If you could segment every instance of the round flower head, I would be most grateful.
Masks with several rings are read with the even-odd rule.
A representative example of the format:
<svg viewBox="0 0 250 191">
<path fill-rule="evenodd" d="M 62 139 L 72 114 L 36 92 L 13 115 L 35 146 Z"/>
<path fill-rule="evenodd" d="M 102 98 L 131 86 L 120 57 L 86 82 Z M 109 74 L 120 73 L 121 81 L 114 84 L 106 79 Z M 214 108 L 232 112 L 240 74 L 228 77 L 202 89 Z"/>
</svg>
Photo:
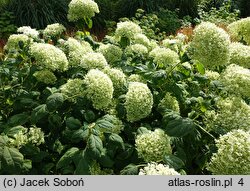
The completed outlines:
<svg viewBox="0 0 250 191">
<path fill-rule="evenodd" d="M 9 139 L 10 145 L 15 147 L 19 149 L 20 148 L 24 145 L 28 143 L 28 138 L 26 133 L 28 132 L 28 129 L 24 127 L 21 128 L 17 131 L 19 132 L 16 132 L 13 136 L 12 134 L 11 139 L 9 136 Z"/>
<path fill-rule="evenodd" d="M 97 3 L 96 3 L 92 0 L 72 0 L 69 4 L 68 16 L 68 20 L 72 22 L 75 22 L 82 19 L 91 18 L 95 16 L 95 13 L 99 13 L 99 9 Z"/>
<path fill-rule="evenodd" d="M 176 98 L 172 96 L 171 95 L 170 93 L 166 93 L 165 97 L 162 99 L 158 105 L 158 108 L 161 110 L 168 109 L 178 112 L 180 111 L 179 104 Z"/>
<path fill-rule="evenodd" d="M 64 43 L 63 48 L 64 50 L 68 56 L 69 61 L 69 65 L 72 67 L 76 67 L 80 65 L 82 58 L 86 53 L 93 52 L 93 51 L 90 44 L 89 43 L 84 41 L 82 42 L 80 42 L 73 38 L 70 38 Z"/>
<path fill-rule="evenodd" d="M 172 50 L 171 50 L 167 48 L 163 48 L 157 47 L 158 48 L 154 48 L 149 54 L 149 56 L 153 58 L 154 62 L 158 65 L 159 68 L 170 68 L 175 65 L 179 63 L 180 62 L 178 54 Z"/>
<path fill-rule="evenodd" d="M 62 95 L 63 93 L 64 99 L 70 100 L 68 101 L 72 102 L 76 102 L 77 97 L 83 97 L 84 95 L 84 81 L 80 79 L 69 79 L 66 84 L 62 85 L 60 88 Z"/>
<path fill-rule="evenodd" d="M 67 70 L 68 66 L 68 61 L 63 51 L 56 47 L 50 44 L 36 43 L 35 43 L 30 46 L 30 52 L 31 56 L 35 58 L 37 65 L 41 66 L 43 70 L 44 69 L 48 69 L 54 71 L 56 70 L 63 71 Z"/>
<path fill-rule="evenodd" d="M 126 88 L 127 81 L 126 80 L 126 76 L 123 72 L 122 70 L 113 68 L 106 67 L 103 72 L 109 76 L 109 77 L 112 81 L 114 89 L 114 95 L 118 96 L 119 95 L 123 94 Z"/>
<path fill-rule="evenodd" d="M 28 134 L 27 132 L 28 142 L 29 142 L 37 146 L 38 146 L 46 141 L 44 139 L 44 134 L 41 129 L 42 128 L 32 127 L 29 130 Z"/>
<path fill-rule="evenodd" d="M 141 75 L 137 74 L 133 74 L 128 77 L 128 82 L 140 82 L 146 84 L 147 82 Z"/>
<path fill-rule="evenodd" d="M 17 30 L 18 33 L 21 33 L 30 37 L 36 39 L 39 37 L 39 32 L 35 29 L 33 29 L 29 26 L 22 26 L 24 27 L 19 27 Z"/>
<path fill-rule="evenodd" d="M 247 17 L 234 22 L 228 25 L 227 29 L 228 29 L 230 35 L 235 39 L 239 41 L 243 40 L 244 41 L 249 45 L 250 45 L 250 17 Z"/>
<path fill-rule="evenodd" d="M 221 82 L 224 84 L 225 88 L 229 93 L 234 94 L 240 96 L 246 97 L 250 97 L 250 70 L 237 65 L 231 64 L 226 69 L 221 75 Z"/>
<path fill-rule="evenodd" d="M 65 33 L 66 29 L 62 24 L 56 23 L 54 24 L 47 25 L 47 26 L 44 30 L 43 32 L 44 38 L 58 37 L 63 34 L 64 31 Z"/>
<path fill-rule="evenodd" d="M 176 52 L 178 52 L 179 48 L 178 47 L 178 43 L 181 43 L 177 41 L 179 40 L 173 39 L 164 39 L 162 42 L 162 44 L 163 46 L 172 50 Z"/>
<path fill-rule="evenodd" d="M 207 70 L 206 69 L 205 74 L 208 78 L 208 79 L 213 80 L 218 80 L 220 78 L 220 74 L 218 72 L 210 71 L 212 70 Z"/>
<path fill-rule="evenodd" d="M 215 24 L 207 22 L 203 22 L 195 28 L 194 33 L 193 39 L 189 45 L 189 52 L 188 50 L 189 55 L 193 60 L 197 60 L 203 64 L 208 68 L 215 68 L 216 66 L 228 64 L 229 58 L 230 57 L 229 50 L 230 39 L 228 34 L 222 29 L 216 26 Z"/>
<path fill-rule="evenodd" d="M 84 83 L 86 86 L 86 92 L 85 90 L 86 96 L 87 98 L 92 101 L 93 107 L 96 109 L 104 109 L 108 107 L 112 101 L 114 89 L 113 88 L 113 84 L 110 78 L 105 74 L 99 70 L 97 69 L 91 69 L 87 74 L 85 77 L 84 82 Z"/>
<path fill-rule="evenodd" d="M 87 70 L 92 69 L 102 69 L 108 66 L 108 64 L 105 58 L 101 53 L 91 52 L 89 53 L 88 53 L 82 56 L 82 59 L 80 65 L 81 67 L 87 69 Z"/>
<path fill-rule="evenodd" d="M 150 41 L 147 37 L 146 35 L 138 33 L 139 34 L 135 34 L 132 40 L 132 43 L 135 44 L 139 44 L 143 45 L 148 48 L 150 47 Z"/>
<path fill-rule="evenodd" d="M 215 153 L 214 153 L 209 164 L 208 163 L 207 169 L 213 173 L 211 174 L 218 175 L 249 175 L 250 173 L 250 132 L 248 131 L 246 132 L 242 130 L 234 130 L 230 132 L 229 132 L 225 135 L 221 136 L 217 141 L 216 139 L 216 145 L 218 149 L 219 150 Z"/>
<path fill-rule="evenodd" d="M 151 111 L 153 104 L 153 96 L 150 90 L 147 86 L 146 84 L 138 82 L 132 82 L 130 83 L 129 84 L 128 91 L 125 97 L 126 97 L 125 105 L 126 111 L 127 120 L 131 122 L 139 121 L 139 120 L 144 118 L 148 116 L 151 112 Z"/>
<path fill-rule="evenodd" d="M 145 167 L 140 169 L 139 175 L 181 175 L 176 171 L 174 170 L 176 169 L 171 168 L 167 165 L 161 164 L 159 164 L 155 162 L 150 162 L 152 163 L 148 163 Z"/>
<path fill-rule="evenodd" d="M 141 28 L 140 27 L 140 26 L 135 23 L 131 21 L 127 21 L 123 22 L 120 22 L 117 24 L 117 28 L 115 32 L 115 36 L 120 37 L 125 37 L 129 39 L 132 39 L 134 36 L 135 35 L 142 32 Z"/>
<path fill-rule="evenodd" d="M 118 46 L 110 44 L 102 44 L 98 49 L 97 51 L 103 54 L 103 55 L 106 59 L 108 62 L 109 63 L 114 63 L 121 60 L 122 54 L 123 54 L 122 50 Z"/>
<path fill-rule="evenodd" d="M 250 46 L 247 46 L 240 43 L 231 43 L 229 47 L 230 51 L 230 62 L 231 64 L 235 64 L 246 68 L 250 68 Z"/>
<path fill-rule="evenodd" d="M 27 45 L 29 41 L 33 41 L 26 35 L 22 34 L 12 34 L 14 35 L 10 35 L 6 44 L 4 48 L 7 50 L 16 49 L 20 49 L 19 44 L 19 42 L 23 42 L 24 45 Z"/>
<path fill-rule="evenodd" d="M 125 52 L 126 56 L 131 57 L 146 57 L 148 53 L 148 51 L 147 47 L 143 46 L 145 45 L 138 44 L 134 44 L 129 46 L 125 49 Z"/>
<path fill-rule="evenodd" d="M 47 84 L 53 84 L 55 83 L 57 79 L 53 72 L 50 71 L 45 69 L 46 70 L 36 71 L 33 75 L 37 80 L 37 81 Z"/>
<path fill-rule="evenodd" d="M 155 129 L 154 131 L 149 131 L 146 133 L 145 133 L 138 135 L 137 136 L 135 140 L 135 146 L 139 157 L 144 159 L 145 162 L 160 161 L 162 161 L 164 156 L 167 154 L 171 154 L 172 150 L 171 152 L 170 138 L 165 134 L 163 130 L 159 129 Z"/>
<path fill-rule="evenodd" d="M 206 118 L 205 123 L 208 129 L 214 131 L 219 134 L 224 134 L 234 129 L 237 129 L 250 130 L 250 106 L 244 102 L 241 98 L 235 97 L 228 97 L 228 98 L 221 100 L 219 100 L 216 104 L 217 108 L 216 111 L 207 111 L 205 114 Z"/>
</svg>

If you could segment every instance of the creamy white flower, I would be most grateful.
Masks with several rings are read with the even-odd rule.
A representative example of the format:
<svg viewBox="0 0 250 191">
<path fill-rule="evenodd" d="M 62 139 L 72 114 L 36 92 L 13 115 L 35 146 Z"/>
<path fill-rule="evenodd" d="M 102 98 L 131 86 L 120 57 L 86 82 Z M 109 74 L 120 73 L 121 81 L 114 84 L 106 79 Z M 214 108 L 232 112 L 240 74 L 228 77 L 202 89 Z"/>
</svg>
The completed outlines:
<svg viewBox="0 0 250 191">
<path fill-rule="evenodd" d="M 164 156 L 164 155 L 169 154 L 172 152 L 170 144 L 170 137 L 169 137 L 165 134 L 163 130 L 159 129 L 155 129 L 154 131 L 149 131 L 146 133 L 141 134 L 136 137 L 135 142 L 135 146 L 138 153 L 138 156 L 142 158 L 145 162 L 162 161 Z"/>
<path fill-rule="evenodd" d="M 155 162 L 150 162 L 152 163 L 148 163 L 145 167 L 140 169 L 139 175 L 181 175 L 176 171 L 174 170 L 176 169 L 171 168 L 167 165 L 163 164 L 159 164 Z"/>
<path fill-rule="evenodd" d="M 128 91 L 126 95 L 125 107 L 126 109 L 127 115 L 127 120 L 131 122 L 134 122 L 144 118 L 148 116 L 151 112 L 151 111 L 153 104 L 153 96 L 150 90 L 147 86 L 146 84 L 138 82 L 133 82 L 129 83 Z"/>
<path fill-rule="evenodd" d="M 39 37 L 39 32 L 35 29 L 33 29 L 29 26 L 22 26 L 24 27 L 19 27 L 17 30 L 18 33 L 21 33 L 30 37 L 36 39 Z"/>
<path fill-rule="evenodd" d="M 217 140 L 216 141 L 216 145 L 218 149 L 219 150 L 215 153 L 214 153 L 209 164 L 207 165 L 207 169 L 213 173 L 211 174 L 218 175 L 249 175 L 250 173 L 250 132 L 248 131 L 238 130 L 234 130 L 222 136 Z"/>
</svg>

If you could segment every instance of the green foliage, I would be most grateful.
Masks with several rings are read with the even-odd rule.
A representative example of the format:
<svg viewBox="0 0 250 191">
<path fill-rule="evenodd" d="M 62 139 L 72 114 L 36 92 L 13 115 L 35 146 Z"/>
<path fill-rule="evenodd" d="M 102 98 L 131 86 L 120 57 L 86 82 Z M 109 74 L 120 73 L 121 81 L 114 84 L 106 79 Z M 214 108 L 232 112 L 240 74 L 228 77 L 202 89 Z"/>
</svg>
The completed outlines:
<svg viewBox="0 0 250 191">
<path fill-rule="evenodd" d="M 29 0 L 11 0 L 8 4 L 7 9 L 13 13 L 15 17 L 15 24 L 18 26 L 30 26 L 33 28 L 40 29 L 44 29 L 48 24 L 59 23 L 64 24 L 62 25 L 68 26 L 67 17 L 67 13 L 69 0 L 56 0 L 52 1 L 46 0 L 35 0 L 37 1 Z"/>
<path fill-rule="evenodd" d="M 216 63 L 210 57 L 221 55 L 216 40 L 221 43 L 220 35 L 228 37 L 225 31 L 220 30 L 216 26 L 205 23 L 209 30 L 203 29 L 198 35 L 198 40 L 194 38 L 195 43 L 194 50 L 198 51 L 195 46 L 211 50 L 211 54 L 202 54 L 207 63 L 192 60 L 187 52 L 186 36 L 180 34 L 175 37 L 165 37 L 164 42 L 158 41 L 165 36 L 150 37 L 147 32 L 147 27 L 153 30 L 155 26 L 152 17 L 150 22 L 153 26 L 147 25 L 143 12 L 138 12 L 140 19 L 135 19 L 136 23 L 128 22 L 120 22 L 114 36 L 107 36 L 103 42 L 97 42 L 80 30 L 75 37 L 67 38 L 64 33 L 52 43 L 41 36 L 11 35 L 5 49 L 4 58 L 0 64 L 0 168 L 0 174 L 76 174 L 123 174 L 149 174 L 153 172 L 173 175 L 186 174 L 208 174 L 221 171 L 210 171 L 207 167 L 217 149 L 216 140 L 226 132 L 219 129 L 223 126 L 210 128 L 208 123 L 209 118 L 207 114 L 217 111 L 215 119 L 225 115 L 218 122 L 231 124 L 230 131 L 241 126 L 241 119 L 234 120 L 239 117 L 239 110 L 247 119 L 249 107 L 248 93 L 249 89 L 249 69 L 237 66 L 226 67 L 219 64 L 211 72 L 207 69 Z M 236 112 L 228 109 L 230 105 L 225 104 L 225 109 L 216 103 L 220 100 L 230 100 L 236 86 L 240 87 L 243 94 L 237 98 L 239 106 L 233 104 Z M 101 50 L 106 46 L 112 49 L 119 51 L 116 58 L 107 61 Z M 130 56 L 126 51 L 135 45 L 144 51 L 143 56 Z M 232 86 L 225 87 L 223 76 Z M 52 83 L 48 83 L 48 76 L 52 77 Z M 241 149 L 237 149 L 237 155 L 241 155 Z M 249 131 L 249 126 L 245 124 L 244 129 Z M 45 74 L 38 77 L 37 72 Z M 230 123 L 229 119 L 233 119 L 235 123 Z M 79 59 L 75 59 L 79 55 L 83 56 Z M 163 50 L 163 54 L 156 50 Z"/>
<path fill-rule="evenodd" d="M 15 18 L 13 13 L 8 11 L 4 11 L 0 13 L 0 38 L 7 38 L 8 36 L 16 31 L 16 26 L 14 24 L 14 20 Z"/>
</svg>

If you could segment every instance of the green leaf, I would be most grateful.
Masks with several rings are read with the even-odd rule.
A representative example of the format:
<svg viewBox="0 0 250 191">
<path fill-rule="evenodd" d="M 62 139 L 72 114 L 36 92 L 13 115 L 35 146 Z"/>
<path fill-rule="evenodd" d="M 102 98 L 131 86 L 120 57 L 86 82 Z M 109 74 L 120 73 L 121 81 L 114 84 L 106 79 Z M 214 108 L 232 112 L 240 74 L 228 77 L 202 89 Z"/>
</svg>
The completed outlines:
<svg viewBox="0 0 250 191">
<path fill-rule="evenodd" d="M 17 134 L 21 131 L 23 131 L 23 132 L 27 129 L 25 127 L 21 126 L 15 126 L 17 127 L 12 127 L 7 129 L 4 131 L 6 135 L 10 136 L 11 137 L 15 137 L 13 136 Z"/>
<path fill-rule="evenodd" d="M 197 61 L 196 60 L 195 65 L 196 69 L 198 70 L 200 74 L 204 75 L 205 73 L 205 68 L 203 64 Z"/>
<path fill-rule="evenodd" d="M 140 127 L 139 129 L 138 127 L 137 134 L 140 135 L 146 133 L 147 133 L 151 132 L 145 127 Z"/>
<path fill-rule="evenodd" d="M 127 166 L 122 170 L 120 172 L 121 175 L 138 175 L 139 171 L 139 170 L 138 166 L 137 166 L 133 164 L 130 164 Z"/>
<path fill-rule="evenodd" d="M 2 158 L 2 159 L 7 166 L 7 167 L 12 169 L 15 168 L 21 168 L 23 164 L 24 160 L 24 158 L 22 154 L 15 148 L 10 148 L 6 146 L 4 146 L 3 151 L 3 153 L 0 153 L 0 158 Z"/>
<path fill-rule="evenodd" d="M 103 167 L 108 168 L 112 168 L 113 167 L 115 162 L 111 159 L 109 155 L 108 156 L 106 152 L 105 154 L 101 154 L 103 155 L 101 156 L 99 162 Z"/>
<path fill-rule="evenodd" d="M 8 124 L 9 126 L 13 126 L 24 125 L 29 119 L 29 115 L 26 113 L 20 113 L 22 114 L 18 114 L 13 116 L 9 119 Z"/>
<path fill-rule="evenodd" d="M 75 161 L 77 161 L 75 165 L 76 165 L 76 168 L 74 174 L 79 175 L 89 175 L 90 173 L 89 169 L 91 161 L 90 160 L 85 151 L 82 151 L 78 153 L 77 160 Z"/>
<path fill-rule="evenodd" d="M 87 140 L 87 139 L 89 135 L 89 129 L 84 129 L 86 130 L 82 129 L 77 129 L 79 130 L 74 131 L 72 135 L 72 142 L 77 143 L 81 141 Z"/>
<path fill-rule="evenodd" d="M 163 160 L 165 163 L 166 164 L 170 166 L 168 167 L 174 168 L 176 170 L 180 169 L 185 166 L 184 162 L 179 158 L 173 155 L 165 155 L 163 159 Z"/>
<path fill-rule="evenodd" d="M 117 134 L 113 133 L 109 135 L 109 141 L 114 145 L 116 145 L 122 148 L 123 149 L 125 149 L 124 143 L 122 137 L 121 137 Z"/>
<path fill-rule="evenodd" d="M 62 105 L 64 101 L 63 95 L 60 93 L 55 93 L 51 95 L 47 98 L 46 102 L 47 108 L 49 111 L 53 111 L 57 110 L 61 105 L 62 107 Z"/>
<path fill-rule="evenodd" d="M 87 122 L 89 122 L 89 123 L 94 121 L 95 119 L 95 113 L 91 110 L 86 110 L 88 111 L 84 112 L 84 117 Z"/>
<path fill-rule="evenodd" d="M 126 37 L 121 37 L 120 42 L 121 47 L 124 48 L 125 48 L 130 45 L 130 40 Z"/>
<path fill-rule="evenodd" d="M 36 123 L 48 115 L 47 107 L 46 104 L 43 104 L 37 107 L 32 111 L 31 120 L 33 123 Z"/>
<path fill-rule="evenodd" d="M 178 137 L 183 137 L 188 134 L 194 131 L 195 129 L 195 125 L 193 121 L 191 119 L 187 118 L 183 118 L 174 112 L 172 112 L 165 115 L 164 114 L 163 122 L 165 126 L 164 125 L 164 129 L 169 136 Z"/>
<path fill-rule="evenodd" d="M 69 129 L 74 130 L 81 128 L 82 124 L 81 124 L 80 120 L 74 118 L 74 117 L 70 117 L 66 119 L 66 125 Z"/>
<path fill-rule="evenodd" d="M 74 147 L 71 148 L 61 157 L 56 166 L 57 169 L 63 168 L 63 167 L 68 165 L 73 161 L 73 157 L 78 153 L 79 149 Z"/>
<path fill-rule="evenodd" d="M 87 143 L 87 147 L 90 154 L 94 157 L 100 157 L 103 150 L 103 146 L 102 141 L 99 136 L 93 135 L 94 134 L 90 135 L 90 136 Z"/>
</svg>

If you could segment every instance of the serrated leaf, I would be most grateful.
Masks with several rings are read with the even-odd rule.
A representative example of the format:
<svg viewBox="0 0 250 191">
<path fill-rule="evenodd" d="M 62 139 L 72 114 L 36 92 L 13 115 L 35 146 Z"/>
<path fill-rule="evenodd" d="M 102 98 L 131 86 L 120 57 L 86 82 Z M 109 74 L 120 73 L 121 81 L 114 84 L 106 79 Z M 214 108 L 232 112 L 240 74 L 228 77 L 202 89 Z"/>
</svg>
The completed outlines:
<svg viewBox="0 0 250 191">
<path fill-rule="evenodd" d="M 69 150 L 67 150 L 65 154 L 61 157 L 56 166 L 57 169 L 63 168 L 63 167 L 68 165 L 73 161 L 73 157 L 78 153 L 79 149 L 75 147 L 70 148 Z"/>
<path fill-rule="evenodd" d="M 9 128 L 4 131 L 6 135 L 10 136 L 11 137 L 15 137 L 13 136 L 17 134 L 21 131 L 24 131 L 22 132 L 26 131 L 26 128 L 22 126 L 17 126 L 15 127 Z"/>
<path fill-rule="evenodd" d="M 188 134 L 194 131 L 195 129 L 195 125 L 191 119 L 187 118 L 183 118 L 177 114 L 173 112 L 164 116 L 163 120 L 165 127 L 164 125 L 164 129 L 169 136 L 178 137 L 183 137 Z"/>
<path fill-rule="evenodd" d="M 120 172 L 121 175 L 138 175 L 139 171 L 139 170 L 138 166 L 137 166 L 133 164 L 130 164 L 127 166 L 122 170 Z"/>
<path fill-rule="evenodd" d="M 31 120 L 33 123 L 37 123 L 39 121 L 43 118 L 47 116 L 48 114 L 47 108 L 46 104 L 43 104 L 37 107 L 32 111 Z"/>
<path fill-rule="evenodd" d="M 47 108 L 50 111 L 54 111 L 62 105 L 64 101 L 63 95 L 60 93 L 55 93 L 51 95 L 47 98 L 46 102 Z"/>
<path fill-rule="evenodd" d="M 77 175 L 89 175 L 90 173 L 90 169 L 89 171 L 91 161 L 90 160 L 85 151 L 81 151 L 81 153 L 80 151 L 77 157 L 76 155 L 77 159 L 76 161 L 75 159 L 76 165 L 75 163 L 76 167 L 74 174 Z"/>
<path fill-rule="evenodd" d="M 122 137 L 121 137 L 117 134 L 113 133 L 109 135 L 109 140 L 111 143 L 120 147 L 123 149 L 125 149 L 124 143 Z"/>
<path fill-rule="evenodd" d="M 24 161 L 24 158 L 22 154 L 15 148 L 10 148 L 6 146 L 4 146 L 3 150 L 2 157 L 0 157 L 5 163 L 8 167 L 9 168 L 21 168 Z"/>
<path fill-rule="evenodd" d="M 93 135 L 94 134 L 90 135 L 87 143 L 87 147 L 90 154 L 95 157 L 100 157 L 103 150 L 103 146 L 102 141 L 99 136 Z"/>
<path fill-rule="evenodd" d="M 74 131 L 72 135 L 72 142 L 77 143 L 81 141 L 87 140 L 87 139 L 89 135 L 89 129 L 84 129 L 86 130 L 82 129 L 77 129 L 79 130 Z"/>
<path fill-rule="evenodd" d="M 20 113 L 22 114 L 18 114 L 13 116 L 9 119 L 8 124 L 9 126 L 13 126 L 24 125 L 29 119 L 29 115 L 26 113 Z"/>
<path fill-rule="evenodd" d="M 76 119 L 73 117 L 69 117 L 68 119 L 67 117 L 66 124 L 66 125 L 69 129 L 74 130 L 81 128 L 82 124 L 81 124 L 80 120 Z"/>
<path fill-rule="evenodd" d="M 150 132 L 146 127 L 140 127 L 139 129 L 138 127 L 137 133 L 138 135 Z"/>
<path fill-rule="evenodd" d="M 200 74 L 204 75 L 205 73 L 205 68 L 203 64 L 197 61 L 196 60 L 195 65 L 196 69 L 198 70 Z"/>
<path fill-rule="evenodd" d="M 168 165 L 169 165 L 170 168 L 174 168 L 176 170 L 180 169 L 185 166 L 184 162 L 179 158 L 173 155 L 165 155 L 163 158 L 164 163 Z"/>
</svg>

